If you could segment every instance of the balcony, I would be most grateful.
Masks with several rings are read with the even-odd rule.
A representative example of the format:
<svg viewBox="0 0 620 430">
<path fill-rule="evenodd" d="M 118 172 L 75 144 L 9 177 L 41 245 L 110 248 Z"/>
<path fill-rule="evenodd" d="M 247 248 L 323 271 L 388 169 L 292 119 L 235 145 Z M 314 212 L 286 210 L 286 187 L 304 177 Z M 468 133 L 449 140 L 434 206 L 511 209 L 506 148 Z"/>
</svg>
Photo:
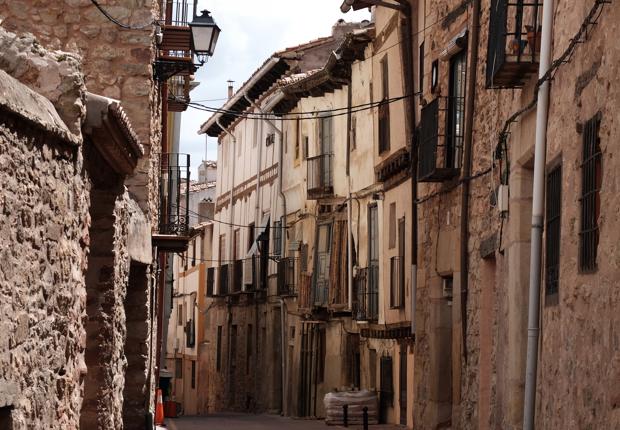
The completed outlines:
<svg viewBox="0 0 620 430">
<path fill-rule="evenodd" d="M 191 77 L 189 76 L 178 75 L 171 77 L 168 81 L 168 112 L 182 112 L 187 110 L 190 99 L 189 95 L 191 87 Z"/>
<path fill-rule="evenodd" d="M 486 88 L 518 88 L 523 87 L 527 78 L 538 71 L 541 34 L 542 2 L 536 0 L 525 2 L 521 0 L 492 0 L 491 5 L 486 74 Z"/>
<path fill-rule="evenodd" d="M 295 296 L 297 293 L 296 286 L 297 288 L 297 283 L 296 268 L 298 267 L 299 259 L 297 258 L 288 257 L 281 259 L 278 263 L 278 276 L 277 280 L 278 294 L 280 296 Z"/>
<path fill-rule="evenodd" d="M 163 82 L 175 75 L 181 75 L 188 76 L 192 74 L 197 70 L 193 62 L 191 47 L 191 30 L 189 26 L 189 21 L 190 13 L 193 9 L 193 2 L 188 0 L 162 0 L 161 9 L 163 13 L 161 26 L 162 34 L 162 40 L 159 46 L 155 68 L 156 77 L 159 81 Z"/>
<path fill-rule="evenodd" d="M 323 154 L 313 157 L 307 159 L 307 198 L 314 200 L 333 196 L 333 154 Z"/>
<path fill-rule="evenodd" d="M 161 155 L 161 171 L 159 197 L 158 232 L 153 235 L 153 246 L 157 246 L 160 252 L 182 252 L 186 250 L 190 238 L 189 217 L 189 194 L 190 160 L 189 154 L 168 153 Z"/>
<path fill-rule="evenodd" d="M 464 117 L 464 97 L 438 97 L 422 108 L 419 137 L 418 170 L 418 182 L 441 182 L 456 177 L 460 171 L 460 162 L 463 139 Z"/>
<path fill-rule="evenodd" d="M 370 267 L 358 269 L 357 275 L 354 280 L 355 296 L 353 315 L 358 322 L 373 322 L 378 320 L 378 295 L 379 273 L 379 267 L 378 262 L 371 262 Z"/>
</svg>

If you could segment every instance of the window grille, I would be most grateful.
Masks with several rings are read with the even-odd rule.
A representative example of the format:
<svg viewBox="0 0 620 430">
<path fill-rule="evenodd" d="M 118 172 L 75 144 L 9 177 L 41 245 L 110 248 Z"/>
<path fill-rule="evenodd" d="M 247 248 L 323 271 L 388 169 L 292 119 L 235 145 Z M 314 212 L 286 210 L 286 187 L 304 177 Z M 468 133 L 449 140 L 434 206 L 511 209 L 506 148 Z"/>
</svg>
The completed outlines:
<svg viewBox="0 0 620 430">
<path fill-rule="evenodd" d="M 558 293 L 559 281 L 560 245 L 561 223 L 561 189 L 562 173 L 561 164 L 550 171 L 547 176 L 546 209 L 546 241 L 545 248 L 546 252 L 545 261 L 545 290 L 547 295 Z"/>
<path fill-rule="evenodd" d="M 599 237 L 598 218 L 600 214 L 600 190 L 602 177 L 600 140 L 599 134 L 601 116 L 599 113 L 585 124 L 583 132 L 583 162 L 581 166 L 582 170 L 581 216 L 580 241 L 579 257 L 580 261 L 580 271 L 591 272 L 596 270 L 596 262 Z"/>
</svg>

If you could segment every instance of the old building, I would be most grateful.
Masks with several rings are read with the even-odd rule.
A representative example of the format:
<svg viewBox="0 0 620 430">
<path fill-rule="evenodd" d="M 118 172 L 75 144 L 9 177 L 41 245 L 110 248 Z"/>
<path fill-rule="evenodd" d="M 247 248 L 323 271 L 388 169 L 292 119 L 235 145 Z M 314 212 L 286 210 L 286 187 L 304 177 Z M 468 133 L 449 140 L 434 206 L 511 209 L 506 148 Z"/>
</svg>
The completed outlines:
<svg viewBox="0 0 620 430">
<path fill-rule="evenodd" d="M 185 57 L 162 60 L 174 46 L 168 44 L 172 15 L 180 2 L 55 2 L 43 5 L 38 2 L 0 2 L 1 42 L 0 66 L 3 76 L 3 162 L 0 173 L 11 186 L 2 189 L 5 214 L 0 220 L 8 242 L 3 243 L 2 320 L 7 322 L 8 341 L 0 350 L 2 369 L 0 384 L 0 421 L 2 428 L 143 428 L 152 424 L 157 381 L 163 286 L 156 276 L 171 238 L 177 248 L 187 247 L 189 232 L 187 216 L 178 221 L 175 232 L 167 231 L 171 218 L 165 175 L 174 156 L 160 155 L 168 150 L 168 134 L 165 128 L 168 110 L 183 110 L 186 105 L 176 106 L 174 102 L 187 102 L 194 67 L 186 16 L 175 15 L 186 46 Z M 170 74 L 170 66 L 184 62 L 183 69 Z M 170 82 L 170 95 L 166 81 L 174 74 L 179 82 Z M 163 27 L 162 45 L 157 45 Z M 64 51 L 47 51 L 43 46 Z M 154 25 L 161 18 L 164 26 Z"/>
</svg>

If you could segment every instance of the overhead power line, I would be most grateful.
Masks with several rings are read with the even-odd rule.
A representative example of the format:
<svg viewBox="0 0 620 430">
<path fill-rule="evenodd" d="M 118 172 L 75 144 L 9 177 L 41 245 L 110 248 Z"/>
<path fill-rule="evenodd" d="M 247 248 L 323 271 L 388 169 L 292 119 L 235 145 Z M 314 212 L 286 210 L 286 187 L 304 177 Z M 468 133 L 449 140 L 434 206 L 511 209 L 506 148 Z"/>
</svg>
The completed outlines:
<svg viewBox="0 0 620 430">
<path fill-rule="evenodd" d="M 122 28 L 132 30 L 141 30 L 149 27 L 157 23 L 154 21 L 150 22 L 141 26 L 133 26 L 126 24 L 122 23 L 117 19 L 113 17 L 110 13 L 99 4 L 97 0 L 90 0 L 91 2 L 109 21 Z"/>
</svg>

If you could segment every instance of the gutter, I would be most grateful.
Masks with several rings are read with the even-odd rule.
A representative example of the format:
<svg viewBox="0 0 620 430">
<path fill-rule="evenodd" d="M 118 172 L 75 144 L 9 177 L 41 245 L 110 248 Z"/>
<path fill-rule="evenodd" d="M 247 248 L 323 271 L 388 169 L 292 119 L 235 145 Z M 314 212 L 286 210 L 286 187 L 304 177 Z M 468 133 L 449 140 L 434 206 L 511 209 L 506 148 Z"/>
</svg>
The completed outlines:
<svg viewBox="0 0 620 430">
<path fill-rule="evenodd" d="M 539 339 L 542 237 L 544 216 L 546 145 L 550 84 L 550 80 L 545 80 L 539 88 L 537 106 L 535 140 L 534 177 L 532 205 L 531 247 L 530 264 L 529 289 L 528 332 L 524 400 L 523 430 L 534 430 Z M 545 0 L 543 4 L 542 31 L 540 60 L 539 67 L 539 80 L 545 76 L 551 65 L 552 36 L 553 24 L 554 4 L 553 0 Z"/>
</svg>

